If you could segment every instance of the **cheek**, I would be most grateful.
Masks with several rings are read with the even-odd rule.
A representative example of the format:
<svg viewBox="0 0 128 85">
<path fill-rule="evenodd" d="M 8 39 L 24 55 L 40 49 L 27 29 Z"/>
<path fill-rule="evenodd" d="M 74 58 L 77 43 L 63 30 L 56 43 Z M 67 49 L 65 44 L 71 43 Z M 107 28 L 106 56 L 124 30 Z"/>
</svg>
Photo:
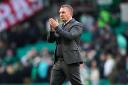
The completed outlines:
<svg viewBox="0 0 128 85">
<path fill-rule="evenodd" d="M 69 16 L 68 14 L 65 14 L 65 15 L 66 20 Z"/>
<path fill-rule="evenodd" d="M 64 16 L 65 19 L 67 19 L 67 16 Z"/>
<path fill-rule="evenodd" d="M 69 12 L 68 14 L 67 12 L 66 17 L 69 18 L 70 16 Z"/>
</svg>

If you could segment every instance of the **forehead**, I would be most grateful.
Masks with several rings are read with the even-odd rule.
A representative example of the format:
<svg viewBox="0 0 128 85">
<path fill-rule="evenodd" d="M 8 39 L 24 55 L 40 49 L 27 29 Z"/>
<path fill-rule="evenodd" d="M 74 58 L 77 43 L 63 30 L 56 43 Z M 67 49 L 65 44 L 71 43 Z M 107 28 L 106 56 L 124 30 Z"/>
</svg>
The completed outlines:
<svg viewBox="0 0 128 85">
<path fill-rule="evenodd" d="M 70 10 L 66 7 L 61 7 L 59 11 L 60 12 L 66 12 Z"/>
</svg>

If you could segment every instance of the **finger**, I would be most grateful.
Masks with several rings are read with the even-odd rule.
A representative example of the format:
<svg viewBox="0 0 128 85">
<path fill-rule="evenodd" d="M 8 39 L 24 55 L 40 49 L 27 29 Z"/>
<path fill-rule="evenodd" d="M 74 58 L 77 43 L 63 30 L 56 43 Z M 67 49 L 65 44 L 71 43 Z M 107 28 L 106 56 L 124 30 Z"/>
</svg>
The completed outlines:
<svg viewBox="0 0 128 85">
<path fill-rule="evenodd" d="M 52 18 L 50 18 L 51 23 L 52 22 L 56 22 L 56 20 Z"/>
<path fill-rule="evenodd" d="M 51 22 L 49 21 L 48 20 L 48 24 L 51 25 Z"/>
<path fill-rule="evenodd" d="M 49 20 L 49 24 L 52 25 L 53 23 L 53 22 L 50 18 Z"/>
<path fill-rule="evenodd" d="M 51 23 L 53 21 L 52 18 L 49 18 L 49 22 Z"/>
<path fill-rule="evenodd" d="M 53 22 L 53 21 L 50 17 L 49 22 L 51 25 Z"/>
<path fill-rule="evenodd" d="M 50 18 L 49 21 L 53 21 L 53 18 Z"/>
</svg>

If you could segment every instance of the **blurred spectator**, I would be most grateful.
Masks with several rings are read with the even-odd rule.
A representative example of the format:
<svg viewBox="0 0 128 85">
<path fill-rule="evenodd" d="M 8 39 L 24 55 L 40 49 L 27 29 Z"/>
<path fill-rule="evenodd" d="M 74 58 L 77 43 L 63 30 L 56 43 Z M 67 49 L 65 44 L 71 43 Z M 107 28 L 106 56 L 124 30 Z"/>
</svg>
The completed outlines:
<svg viewBox="0 0 128 85">
<path fill-rule="evenodd" d="M 45 48 L 41 50 L 40 53 L 40 57 L 36 57 L 33 61 L 34 63 L 33 64 L 32 75 L 32 79 L 34 83 L 38 83 L 41 82 L 39 83 L 44 82 L 49 82 L 50 74 L 49 75 L 52 63 L 51 57 L 49 53 L 47 48 Z"/>
<path fill-rule="evenodd" d="M 94 59 L 91 63 L 91 68 L 90 75 L 91 85 L 99 85 L 99 81 L 100 75 L 99 71 L 97 67 L 97 63 Z"/>
<path fill-rule="evenodd" d="M 110 73 L 111 74 L 115 66 L 115 62 L 113 58 L 112 59 L 112 55 L 108 54 L 107 54 L 106 58 L 107 56 L 107 58 L 104 65 L 104 74 L 107 79 L 110 75 L 111 77 Z"/>
<path fill-rule="evenodd" d="M 0 59 L 3 59 L 6 53 L 7 45 L 7 44 L 4 40 L 0 39 Z"/>
<path fill-rule="evenodd" d="M 34 48 L 33 48 L 29 51 L 28 51 L 26 55 L 21 58 L 21 62 L 23 66 L 23 71 L 22 69 L 23 75 L 22 73 L 23 77 L 23 82 L 25 83 L 29 83 L 31 80 L 31 76 L 30 78 L 32 69 L 33 60 L 37 55 L 37 50 Z"/>
<path fill-rule="evenodd" d="M 88 85 L 89 83 L 89 69 L 86 65 L 82 64 L 80 66 L 80 72 L 81 78 L 83 85 Z"/>
<path fill-rule="evenodd" d="M 128 28 L 127 28 L 123 35 L 126 41 L 126 48 L 125 49 L 128 56 Z"/>
<path fill-rule="evenodd" d="M 127 47 L 127 41 L 125 37 L 121 34 L 118 34 L 117 37 L 118 48 L 120 53 L 122 56 L 126 55 L 127 49 L 126 51 Z"/>
<path fill-rule="evenodd" d="M 26 55 L 21 58 L 21 61 L 24 66 L 28 66 L 32 64 L 33 63 L 32 59 L 36 56 L 37 52 L 35 48 L 31 49 L 33 50 L 28 51 Z"/>
<path fill-rule="evenodd" d="M 84 27 L 84 30 L 87 30 L 92 31 L 93 29 L 94 22 L 94 18 L 90 15 L 86 13 L 83 13 L 80 17 L 80 22 L 83 23 Z"/>
<path fill-rule="evenodd" d="M 99 57 L 99 65 L 98 63 L 99 67 L 100 75 L 100 79 L 106 79 L 105 75 L 104 74 L 104 69 L 105 71 L 104 67 L 107 55 L 105 53 L 101 53 L 101 55 Z"/>
<path fill-rule="evenodd" d="M 106 26 L 105 25 L 109 23 L 110 17 L 110 12 L 106 10 L 101 10 L 99 14 L 98 21 L 98 26 L 101 30 L 102 29 Z"/>
<path fill-rule="evenodd" d="M 126 57 L 126 69 L 128 73 L 128 54 Z"/>
<path fill-rule="evenodd" d="M 117 62 L 116 63 L 116 67 L 112 74 L 115 74 L 110 76 L 112 77 L 111 80 L 112 84 L 125 84 L 123 85 L 127 84 L 128 78 L 126 67 L 127 63 L 126 65 L 127 61 L 126 58 L 127 60 L 127 56 L 120 56 Z"/>
</svg>

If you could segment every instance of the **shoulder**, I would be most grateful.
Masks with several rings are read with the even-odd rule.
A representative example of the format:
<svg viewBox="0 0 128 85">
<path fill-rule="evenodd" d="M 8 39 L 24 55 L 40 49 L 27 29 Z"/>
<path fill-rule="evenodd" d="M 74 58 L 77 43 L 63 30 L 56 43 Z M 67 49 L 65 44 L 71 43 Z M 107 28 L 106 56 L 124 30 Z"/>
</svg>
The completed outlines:
<svg viewBox="0 0 128 85">
<path fill-rule="evenodd" d="M 80 28 L 83 28 L 84 27 L 83 24 L 73 18 L 69 23 L 70 27 L 72 27 L 76 26 Z"/>
<path fill-rule="evenodd" d="M 80 23 L 80 22 L 73 18 L 71 21 L 72 24 L 77 25 L 82 25 L 82 23 Z"/>
<path fill-rule="evenodd" d="M 83 27 L 83 24 L 78 21 L 75 20 L 73 24 L 74 25 L 80 26 Z"/>
</svg>

